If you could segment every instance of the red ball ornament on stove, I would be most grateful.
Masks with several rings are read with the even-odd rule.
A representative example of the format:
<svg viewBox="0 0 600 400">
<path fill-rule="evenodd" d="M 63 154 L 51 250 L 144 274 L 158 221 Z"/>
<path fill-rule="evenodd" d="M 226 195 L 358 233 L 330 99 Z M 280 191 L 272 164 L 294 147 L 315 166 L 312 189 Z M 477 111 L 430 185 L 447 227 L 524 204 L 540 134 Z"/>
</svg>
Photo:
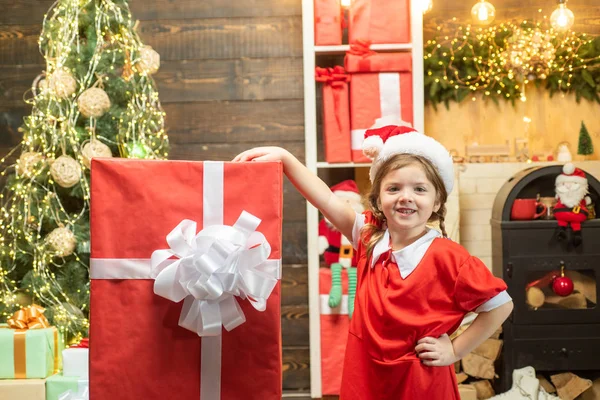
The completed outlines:
<svg viewBox="0 0 600 400">
<path fill-rule="evenodd" d="M 571 294 L 574 290 L 574 286 L 573 282 L 569 277 L 565 276 L 564 270 L 565 268 L 563 263 L 561 261 L 561 270 L 560 275 L 554 278 L 552 284 L 552 288 L 555 293 L 560 296 L 567 296 Z"/>
</svg>

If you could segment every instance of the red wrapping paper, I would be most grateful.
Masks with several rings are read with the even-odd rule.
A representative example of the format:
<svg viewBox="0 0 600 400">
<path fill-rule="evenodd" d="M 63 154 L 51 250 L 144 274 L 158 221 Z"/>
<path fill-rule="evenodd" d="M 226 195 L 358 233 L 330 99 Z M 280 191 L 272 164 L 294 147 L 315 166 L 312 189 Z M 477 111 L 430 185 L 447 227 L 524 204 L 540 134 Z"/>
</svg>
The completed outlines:
<svg viewBox="0 0 600 400">
<path fill-rule="evenodd" d="M 349 14 L 349 26 L 348 30 L 350 43 L 354 43 L 361 40 L 368 40 L 374 43 L 386 43 L 390 44 L 399 43 L 411 43 L 410 26 L 410 0 L 353 0 L 350 7 Z"/>
<path fill-rule="evenodd" d="M 95 344 L 90 349 L 90 398 L 97 400 L 134 399 L 158 400 L 175 398 L 185 400 L 200 400 L 201 337 L 177 325 L 183 302 L 175 303 L 153 294 L 153 279 L 91 279 L 91 314 L 90 339 Z M 167 248 L 166 235 L 184 218 L 195 220 L 201 230 L 203 221 L 203 163 L 182 161 L 152 161 L 113 159 L 94 159 L 92 163 L 91 210 L 91 258 L 96 259 L 148 259 L 154 250 Z M 245 300 L 237 299 L 246 317 L 246 322 L 229 332 L 223 329 L 221 363 L 221 400 L 252 399 L 281 399 L 281 377 L 280 286 L 278 282 L 267 302 L 266 312 L 258 312 Z M 257 230 L 263 233 L 271 246 L 270 259 L 281 259 L 282 189 L 282 167 L 280 163 L 224 163 L 223 224 L 233 225 L 242 211 L 246 210 L 263 220 Z"/>
<path fill-rule="evenodd" d="M 351 51 L 345 55 L 345 70 L 351 73 L 352 84 L 350 86 L 350 105 L 352 161 L 357 162 L 371 162 L 362 152 L 362 142 L 364 138 L 364 131 L 372 127 L 378 118 L 391 116 L 413 124 L 413 108 L 412 57 L 410 53 L 377 53 L 368 49 L 368 43 L 357 45 L 352 45 Z"/>
<path fill-rule="evenodd" d="M 314 0 L 314 22 L 315 26 L 314 30 L 315 40 L 315 45 L 342 45 L 343 16 L 343 12 L 340 4 L 340 0 Z"/>
<path fill-rule="evenodd" d="M 316 81 L 322 82 L 323 124 L 323 135 L 325 151 L 325 160 L 330 163 L 347 162 L 351 161 L 350 111 L 349 106 L 349 92 L 348 87 L 349 75 L 345 73 L 344 68 L 340 66 L 332 68 L 316 68 Z"/>
<path fill-rule="evenodd" d="M 321 325 L 321 368 L 322 390 L 322 395 L 339 395 L 341 386 L 341 381 L 344 358 L 350 321 L 347 312 L 347 307 L 344 305 L 345 314 L 339 314 L 341 306 L 333 311 L 339 313 L 324 314 L 322 306 L 320 319 Z M 331 288 L 331 270 L 328 268 L 320 268 L 319 273 L 319 291 L 321 299 L 321 304 L 326 305 L 329 292 Z M 344 295 L 348 295 L 348 278 L 347 269 L 342 269 L 342 290 Z"/>
</svg>

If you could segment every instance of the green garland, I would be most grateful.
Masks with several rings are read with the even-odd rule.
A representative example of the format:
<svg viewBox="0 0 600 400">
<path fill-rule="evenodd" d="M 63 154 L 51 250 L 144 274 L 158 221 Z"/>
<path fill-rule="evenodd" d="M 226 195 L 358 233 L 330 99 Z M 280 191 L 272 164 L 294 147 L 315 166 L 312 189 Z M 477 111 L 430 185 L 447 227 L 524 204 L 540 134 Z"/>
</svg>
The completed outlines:
<svg viewBox="0 0 600 400">
<path fill-rule="evenodd" d="M 551 29 L 544 29 L 541 23 L 525 21 L 519 24 L 507 23 L 485 28 L 474 28 L 470 26 L 455 26 L 453 35 L 440 34 L 424 46 L 425 102 L 437 109 L 436 105 L 443 102 L 448 109 L 450 102 L 459 103 L 480 93 L 484 99 L 488 98 L 498 104 L 501 99 L 510 101 L 525 100 L 525 86 L 532 81 L 537 87 L 544 86 L 551 96 L 558 92 L 575 94 L 578 103 L 582 98 L 600 104 L 600 38 L 573 32 L 557 33 Z M 438 32 L 444 31 L 438 26 Z"/>
</svg>

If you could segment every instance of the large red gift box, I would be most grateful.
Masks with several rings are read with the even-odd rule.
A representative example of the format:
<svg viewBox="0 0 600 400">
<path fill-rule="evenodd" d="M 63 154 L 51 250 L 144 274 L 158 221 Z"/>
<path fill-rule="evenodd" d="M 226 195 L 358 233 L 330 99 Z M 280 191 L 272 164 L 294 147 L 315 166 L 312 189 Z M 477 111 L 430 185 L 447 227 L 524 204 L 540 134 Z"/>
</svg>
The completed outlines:
<svg viewBox="0 0 600 400">
<path fill-rule="evenodd" d="M 348 315 L 348 275 L 345 267 L 342 271 L 342 288 L 343 296 L 342 303 L 337 308 L 331 308 L 328 304 L 329 292 L 331 288 L 331 270 L 328 268 L 320 268 L 319 273 L 319 277 L 321 340 L 321 369 L 322 391 L 323 395 L 339 395 L 340 391 L 343 365 L 350 321 Z"/>
<path fill-rule="evenodd" d="M 282 207 L 282 165 L 277 162 L 243 163 L 94 159 L 92 163 L 91 192 L 91 265 L 90 397 L 95 400 L 139 399 L 150 400 L 168 399 L 197 400 L 281 399 L 282 370 L 280 316 L 280 287 Z M 166 293 L 175 297 L 184 293 L 185 300 L 176 302 L 163 297 Z M 193 274 L 207 270 L 211 273 L 210 277 Z M 237 247 L 230 243 L 249 243 Z"/>
<path fill-rule="evenodd" d="M 342 44 L 343 16 L 340 0 L 314 0 L 314 22 L 315 26 L 314 30 L 315 40 L 315 45 L 338 45 Z"/>
<path fill-rule="evenodd" d="M 345 57 L 345 70 L 351 74 L 350 97 L 350 117 L 352 144 L 352 161 L 357 162 L 371 162 L 362 152 L 362 144 L 366 130 L 377 126 L 378 120 L 393 120 L 413 124 L 413 93 L 412 70 L 412 57 L 410 53 L 378 53 L 368 49 L 368 43 L 354 44 Z"/>
<path fill-rule="evenodd" d="M 367 40 L 373 43 L 387 43 L 391 44 L 400 43 L 411 43 L 410 26 L 410 0 L 352 0 L 349 12 L 349 25 L 348 30 L 350 43 L 354 43 L 358 41 Z"/>
<path fill-rule="evenodd" d="M 330 163 L 351 162 L 351 149 L 349 95 L 348 83 L 350 79 L 341 66 L 336 66 L 332 68 L 316 68 L 316 81 L 322 83 L 323 125 L 323 138 L 325 150 L 325 160 Z"/>
</svg>

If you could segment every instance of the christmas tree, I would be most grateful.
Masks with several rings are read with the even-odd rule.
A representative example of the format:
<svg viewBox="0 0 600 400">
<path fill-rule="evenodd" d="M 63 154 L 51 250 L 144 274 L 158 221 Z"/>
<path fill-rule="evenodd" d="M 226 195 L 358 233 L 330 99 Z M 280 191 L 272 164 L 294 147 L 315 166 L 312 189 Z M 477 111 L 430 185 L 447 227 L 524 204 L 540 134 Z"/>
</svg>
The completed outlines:
<svg viewBox="0 0 600 400">
<path fill-rule="evenodd" d="M 587 129 L 583 121 L 582 120 L 579 136 L 578 145 L 578 149 L 577 154 L 582 155 L 589 155 L 594 153 L 593 144 L 591 138 Z"/>
<path fill-rule="evenodd" d="M 33 82 L 30 102 L 32 109 L 19 130 L 23 135 L 22 143 L 10 153 L 20 154 L 17 161 L 2 172 L 4 186 L 0 198 L 0 322 L 5 322 L 16 310 L 33 303 L 45 307 L 45 316 L 69 338 L 84 335 L 88 329 L 89 289 L 89 246 L 90 159 L 97 156 L 108 157 L 114 156 L 157 159 L 167 157 L 168 141 L 164 128 L 164 116 L 152 76 L 159 68 L 159 55 L 148 46 L 143 45 L 135 30 L 127 2 L 122 0 L 58 0 L 45 17 L 39 43 L 40 50 L 46 61 L 46 71 Z"/>
</svg>

